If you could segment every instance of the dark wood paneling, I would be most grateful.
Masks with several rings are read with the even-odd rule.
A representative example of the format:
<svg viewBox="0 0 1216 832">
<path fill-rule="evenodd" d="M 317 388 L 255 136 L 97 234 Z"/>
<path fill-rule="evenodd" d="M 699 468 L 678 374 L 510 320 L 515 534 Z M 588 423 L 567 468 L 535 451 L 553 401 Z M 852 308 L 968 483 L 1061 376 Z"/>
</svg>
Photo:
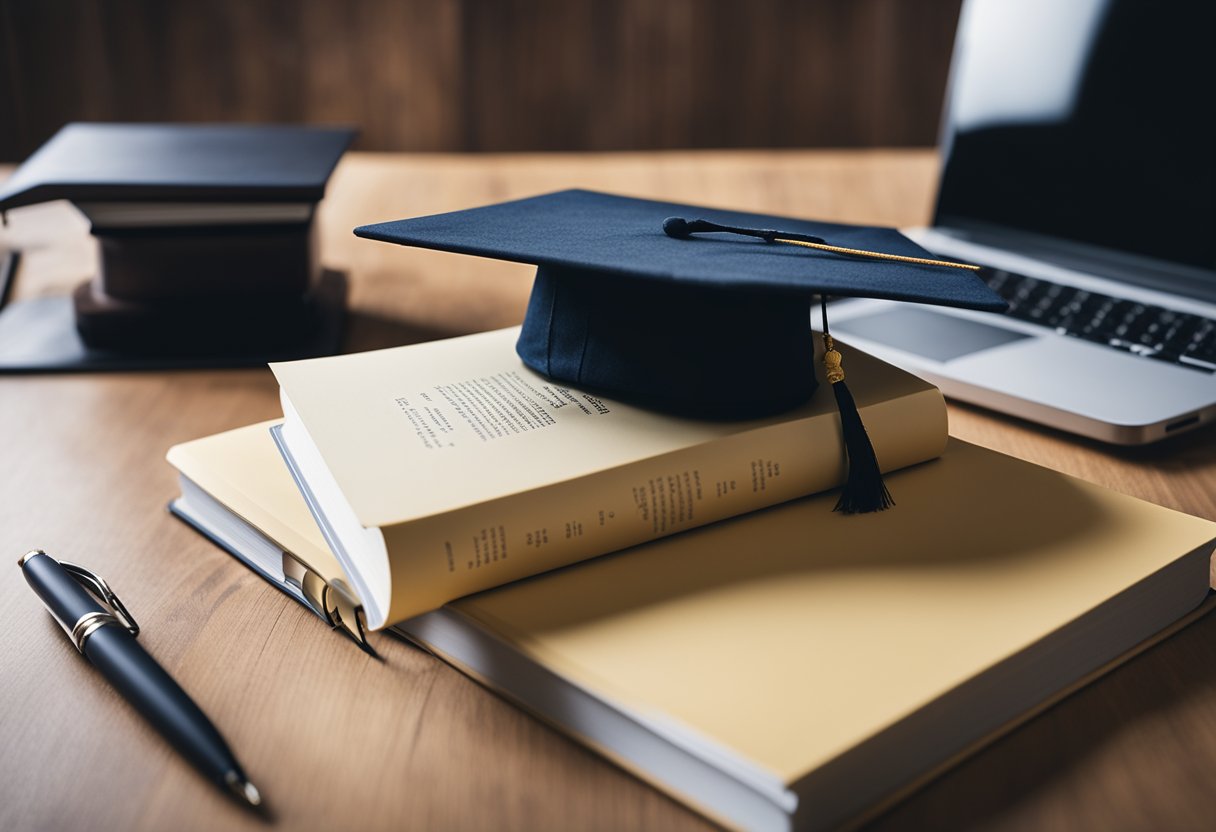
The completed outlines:
<svg viewBox="0 0 1216 832">
<path fill-rule="evenodd" d="M 156 0 L 0 0 L 0 159 L 20 160 L 68 120 L 106 120 L 344 122 L 362 127 L 361 148 L 373 150 L 585 150 L 724 147 L 902 146 L 933 144 L 959 0 L 617 0 Z"/>
</svg>

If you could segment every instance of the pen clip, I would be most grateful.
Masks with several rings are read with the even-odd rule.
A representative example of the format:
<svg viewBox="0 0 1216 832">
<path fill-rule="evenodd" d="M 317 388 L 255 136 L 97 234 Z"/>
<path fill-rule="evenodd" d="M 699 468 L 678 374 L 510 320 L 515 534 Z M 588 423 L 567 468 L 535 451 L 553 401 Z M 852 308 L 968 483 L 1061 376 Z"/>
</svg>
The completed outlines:
<svg viewBox="0 0 1216 832">
<path fill-rule="evenodd" d="M 139 626 L 118 597 L 103 578 L 84 567 L 66 562 L 60 561 L 60 565 L 102 604 L 109 606 L 114 615 L 122 625 L 134 636 L 138 636 Z"/>
</svg>

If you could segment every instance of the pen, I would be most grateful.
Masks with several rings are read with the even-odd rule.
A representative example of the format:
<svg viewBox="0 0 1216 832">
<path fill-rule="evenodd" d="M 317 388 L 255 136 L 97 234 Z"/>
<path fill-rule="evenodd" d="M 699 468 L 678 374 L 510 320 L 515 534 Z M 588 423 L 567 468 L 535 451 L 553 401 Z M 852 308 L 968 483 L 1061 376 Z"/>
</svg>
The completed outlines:
<svg viewBox="0 0 1216 832">
<path fill-rule="evenodd" d="M 244 773 L 222 736 L 202 711 L 158 663 L 137 643 L 138 625 L 103 579 L 82 567 L 57 561 L 41 550 L 33 550 L 17 560 L 28 583 L 77 648 L 105 677 L 165 738 L 205 776 L 253 807 L 261 806 L 260 794 Z M 110 606 L 106 610 L 99 600 Z"/>
</svg>

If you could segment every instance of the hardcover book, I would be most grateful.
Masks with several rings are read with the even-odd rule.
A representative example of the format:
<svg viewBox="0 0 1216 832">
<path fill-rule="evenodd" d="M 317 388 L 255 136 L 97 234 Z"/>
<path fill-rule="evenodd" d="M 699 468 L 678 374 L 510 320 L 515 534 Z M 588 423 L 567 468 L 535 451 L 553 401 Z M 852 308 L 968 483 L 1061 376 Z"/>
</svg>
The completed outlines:
<svg viewBox="0 0 1216 832">
<path fill-rule="evenodd" d="M 884 514 L 848 517 L 833 513 L 830 493 L 796 500 L 452 601 L 391 629 L 684 803 L 733 829 L 827 829 L 870 815 L 1002 733 L 1213 607 L 1210 572 L 1215 525 L 952 439 L 941 458 L 889 475 L 900 504 Z M 350 599 L 340 568 L 277 451 L 265 424 L 177 445 L 169 454 L 184 482 L 173 511 L 337 626 L 301 589 L 327 575 L 336 598 Z"/>
</svg>

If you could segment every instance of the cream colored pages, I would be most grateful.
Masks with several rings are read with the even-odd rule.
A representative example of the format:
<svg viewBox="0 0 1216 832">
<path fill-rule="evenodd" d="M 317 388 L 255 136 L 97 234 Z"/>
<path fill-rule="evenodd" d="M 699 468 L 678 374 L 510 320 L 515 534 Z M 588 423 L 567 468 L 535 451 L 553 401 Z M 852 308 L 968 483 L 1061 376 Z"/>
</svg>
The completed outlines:
<svg viewBox="0 0 1216 832">
<path fill-rule="evenodd" d="M 271 365 L 282 388 L 363 527 L 387 527 L 524 492 L 799 418 L 835 413 L 832 395 L 817 395 L 802 410 L 751 422 L 714 422 L 675 418 L 606 400 L 549 381 L 527 369 L 513 352 L 519 329 L 515 328 L 399 348 Z M 937 405 L 893 431 L 871 430 L 881 462 L 914 456 L 921 460 L 939 454 L 945 438 L 945 410 L 935 389 L 916 377 L 855 351 L 848 356 L 851 389 L 861 408 L 920 393 L 934 397 Z M 811 452 L 784 461 L 786 468 L 799 464 L 828 470 L 838 482 L 844 469 L 839 440 L 819 443 Z M 920 443 L 910 455 L 907 445 Z"/>
<path fill-rule="evenodd" d="M 327 469 L 334 482 L 326 494 L 341 493 L 361 526 L 380 529 L 390 563 L 384 570 L 380 554 L 345 545 L 350 569 L 359 573 L 373 629 L 399 621 L 463 596 L 683 530 L 834 487 L 843 481 L 846 469 L 835 398 L 826 387 L 801 409 L 768 419 L 745 422 L 711 422 L 677 418 L 620 404 L 552 383 L 526 369 L 513 352 L 517 328 L 378 352 L 273 365 L 283 389 L 288 437 L 304 435 L 317 454 L 304 470 Z M 856 351 L 849 351 L 850 384 L 884 471 L 936 457 L 946 445 L 946 412 L 940 392 L 920 379 Z M 314 454 L 297 442 L 296 453 Z"/>
<path fill-rule="evenodd" d="M 269 429 L 277 421 L 268 421 L 180 444 L 169 449 L 167 459 L 170 464 L 217 500 L 288 552 L 294 555 L 331 585 L 336 578 L 345 578 L 339 563 L 325 542 L 270 436 Z"/>
<path fill-rule="evenodd" d="M 391 594 L 384 623 L 390 624 L 438 607 L 454 599 L 577 562 L 837 486 L 844 477 L 835 413 L 818 421 L 791 423 L 724 437 L 712 444 L 673 452 L 585 477 L 382 529 L 391 563 Z M 863 410 L 867 429 L 877 446 L 887 436 L 882 458 L 887 468 L 900 468 L 938 455 L 945 439 L 945 428 L 932 432 L 916 427 L 945 420 L 940 394 L 932 388 L 914 395 L 870 405 Z"/>
<path fill-rule="evenodd" d="M 672 721 L 737 752 L 790 783 L 1215 537 L 1216 525 L 1152 505 L 953 439 L 944 457 L 890 476 L 899 505 L 881 514 L 847 517 L 831 512 L 831 494 L 787 504 L 454 602 L 448 606 L 585 688 L 663 721 Z M 1206 587 L 1206 562 L 1198 574 L 1196 605 Z"/>
</svg>

